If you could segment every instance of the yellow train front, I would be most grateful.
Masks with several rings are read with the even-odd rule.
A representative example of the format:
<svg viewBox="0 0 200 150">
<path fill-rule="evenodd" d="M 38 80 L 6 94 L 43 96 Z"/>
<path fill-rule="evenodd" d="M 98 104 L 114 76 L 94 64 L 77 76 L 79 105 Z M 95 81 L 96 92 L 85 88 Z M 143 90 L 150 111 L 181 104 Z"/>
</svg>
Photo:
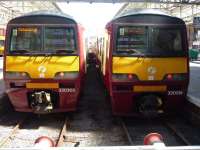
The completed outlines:
<svg viewBox="0 0 200 150">
<path fill-rule="evenodd" d="M 43 113 L 75 111 L 79 95 L 82 87 L 82 83 L 85 72 L 85 57 L 82 34 L 84 29 L 69 16 L 61 13 L 50 12 L 46 12 L 35 12 L 12 19 L 7 26 L 4 66 L 4 77 L 6 88 L 9 98 L 16 111 L 25 112 Z"/>
<path fill-rule="evenodd" d="M 105 47 L 104 56 L 101 61 L 102 63 L 102 70 L 105 84 L 109 92 L 111 98 L 112 110 L 115 115 L 131 115 L 135 114 L 152 115 L 167 112 L 171 112 L 180 108 L 184 102 L 186 97 L 189 79 L 188 50 L 186 28 L 185 24 L 181 19 L 167 15 L 159 11 L 153 10 L 141 10 L 133 11 L 133 10 L 117 16 L 110 22 L 106 25 L 107 32 L 104 43 L 108 43 Z"/>
</svg>

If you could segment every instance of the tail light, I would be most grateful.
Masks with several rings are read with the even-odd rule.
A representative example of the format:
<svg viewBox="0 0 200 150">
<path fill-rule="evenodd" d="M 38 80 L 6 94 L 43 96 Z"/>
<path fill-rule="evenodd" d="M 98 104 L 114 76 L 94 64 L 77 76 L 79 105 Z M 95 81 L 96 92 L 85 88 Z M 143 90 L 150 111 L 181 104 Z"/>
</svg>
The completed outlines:
<svg viewBox="0 0 200 150">
<path fill-rule="evenodd" d="M 136 75 L 132 74 L 112 74 L 112 80 L 115 81 L 137 81 L 138 79 Z"/>
<path fill-rule="evenodd" d="M 28 73 L 24 72 L 17 72 L 7 71 L 5 74 L 5 78 L 8 79 L 30 79 L 30 77 Z"/>
<path fill-rule="evenodd" d="M 79 74 L 79 72 L 57 72 L 55 75 L 54 79 L 74 79 L 78 78 Z"/>
<path fill-rule="evenodd" d="M 178 74 L 167 74 L 164 78 L 165 81 L 182 81 L 187 79 L 187 74 L 183 74 L 182 73 Z"/>
</svg>

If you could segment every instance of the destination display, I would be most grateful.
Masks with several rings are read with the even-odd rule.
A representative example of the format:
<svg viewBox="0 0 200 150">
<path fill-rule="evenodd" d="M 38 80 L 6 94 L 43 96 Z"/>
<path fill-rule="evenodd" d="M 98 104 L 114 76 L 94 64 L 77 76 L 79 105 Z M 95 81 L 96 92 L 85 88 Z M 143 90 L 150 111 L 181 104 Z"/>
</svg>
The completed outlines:
<svg viewBox="0 0 200 150">
<path fill-rule="evenodd" d="M 145 27 L 120 27 L 118 31 L 117 42 L 117 47 L 116 47 L 118 51 L 122 50 L 126 50 L 127 51 L 131 49 L 142 49 L 146 48 L 147 35 L 147 31 L 146 31 Z"/>
</svg>

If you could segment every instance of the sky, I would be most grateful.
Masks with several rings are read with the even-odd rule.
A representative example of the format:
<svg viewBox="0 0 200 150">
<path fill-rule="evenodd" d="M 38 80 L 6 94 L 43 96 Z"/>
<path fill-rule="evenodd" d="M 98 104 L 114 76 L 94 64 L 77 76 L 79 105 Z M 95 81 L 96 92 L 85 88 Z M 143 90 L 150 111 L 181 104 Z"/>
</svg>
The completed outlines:
<svg viewBox="0 0 200 150">
<path fill-rule="evenodd" d="M 92 36 L 103 35 L 104 30 L 106 23 L 108 23 L 114 16 L 123 5 L 122 3 L 118 4 L 104 3 L 91 3 L 93 4 L 87 3 L 69 3 L 61 2 L 56 4 L 58 4 L 58 5 L 64 13 L 66 13 L 74 18 L 75 20 L 83 25 L 85 29 L 85 34 L 88 38 L 88 36 Z"/>
</svg>

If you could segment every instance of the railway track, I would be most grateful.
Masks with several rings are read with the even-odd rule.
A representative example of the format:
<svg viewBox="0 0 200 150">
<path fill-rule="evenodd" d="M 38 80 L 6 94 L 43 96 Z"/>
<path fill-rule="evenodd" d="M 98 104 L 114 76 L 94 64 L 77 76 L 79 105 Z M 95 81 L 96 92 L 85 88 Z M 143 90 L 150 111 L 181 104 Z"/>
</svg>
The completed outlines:
<svg viewBox="0 0 200 150">
<path fill-rule="evenodd" d="M 61 128 L 57 142 L 55 146 L 58 147 L 63 146 L 64 141 L 64 137 L 66 133 L 69 126 L 69 119 L 70 118 L 66 117 L 65 118 L 62 128 Z"/>
<path fill-rule="evenodd" d="M 1 140 L 0 143 L 0 148 L 4 147 L 9 141 L 11 141 L 15 140 L 16 137 L 15 136 L 21 133 L 16 133 L 21 131 L 19 130 L 24 126 L 26 125 L 27 121 L 27 119 L 28 121 L 30 117 L 31 119 L 30 115 L 28 115 L 20 119 L 19 120 L 16 124 L 11 130 L 6 137 Z M 58 137 L 57 136 L 55 141 L 54 139 L 54 146 L 58 147 L 63 146 L 64 140 L 65 140 L 64 138 L 70 123 L 69 120 L 68 116 L 64 116 L 63 122 L 62 120 L 62 125 L 59 132 Z M 30 143 L 34 143 L 36 139 L 32 139 L 32 142 Z M 52 134 L 52 137 L 48 135 L 51 139 L 53 136 Z M 27 132 L 29 132 L 28 130 Z M 37 132 L 36 130 L 35 132 Z"/>
<path fill-rule="evenodd" d="M 118 120 L 122 127 L 124 131 L 130 145 L 133 145 L 133 141 L 127 127 L 122 119 L 123 118 L 118 118 Z"/>
<path fill-rule="evenodd" d="M 163 124 L 175 134 L 173 135 L 177 135 L 175 136 L 180 139 L 185 145 L 193 145 L 189 142 L 190 141 L 186 139 L 185 136 L 174 127 L 173 124 L 170 123 L 166 121 L 164 121 Z"/>
<path fill-rule="evenodd" d="M 26 116 L 24 117 L 19 121 L 17 123 L 12 130 L 8 135 L 9 136 L 7 136 L 1 141 L 0 142 L 0 148 L 1 148 L 5 145 L 8 140 L 12 138 L 24 123 L 24 122 L 30 117 Z"/>
<path fill-rule="evenodd" d="M 161 120 L 161 124 L 158 123 L 161 128 L 163 128 L 167 129 L 164 131 L 161 129 L 159 132 L 159 129 L 156 131 L 154 129 L 150 130 L 150 132 L 146 132 L 146 134 L 143 134 L 143 132 L 139 133 L 134 133 L 130 131 L 134 129 L 136 130 L 134 131 L 138 130 L 142 130 L 141 128 L 145 129 L 143 131 L 147 130 L 144 128 L 149 128 L 148 127 L 148 121 L 142 123 L 140 129 L 139 129 L 137 125 L 137 127 L 133 125 L 134 126 L 127 126 L 125 121 L 121 118 L 118 119 L 122 127 L 129 143 L 129 145 L 137 145 L 135 141 L 139 139 L 135 137 L 141 137 L 142 134 L 143 136 L 144 137 L 140 139 L 140 145 L 144 144 L 143 143 L 143 139 L 145 136 L 151 132 L 156 132 L 161 133 L 159 134 L 164 135 L 164 142 L 171 138 L 178 139 L 179 142 L 177 142 L 178 144 L 183 145 L 192 145 L 189 140 L 185 138 L 184 134 L 177 130 L 175 126 L 174 127 L 172 123 L 169 123 L 169 121 L 165 121 Z M 171 136 L 166 136 L 165 134 L 169 134 Z M 173 146 L 176 146 L 176 144 L 175 142 Z M 156 122 L 159 122 L 158 119 Z M 146 123 L 146 127 L 145 127 L 145 123 Z M 154 124 L 158 125 L 156 123 Z M 170 146 L 171 144 L 171 143 L 169 144 Z M 171 135 L 170 133 L 171 131 Z M 134 139 L 133 137 L 134 135 Z M 168 145 L 168 143 L 166 144 Z M 166 138 L 168 139 L 165 139 Z"/>
</svg>

